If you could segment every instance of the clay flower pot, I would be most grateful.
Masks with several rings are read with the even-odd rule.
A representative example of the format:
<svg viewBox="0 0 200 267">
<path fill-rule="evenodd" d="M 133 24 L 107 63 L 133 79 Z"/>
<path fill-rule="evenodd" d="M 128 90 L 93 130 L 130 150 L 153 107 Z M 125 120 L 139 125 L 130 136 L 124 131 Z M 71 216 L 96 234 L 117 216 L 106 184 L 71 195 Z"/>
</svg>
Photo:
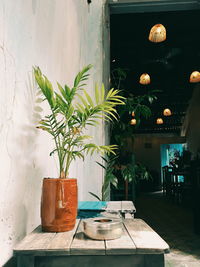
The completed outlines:
<svg viewBox="0 0 200 267">
<path fill-rule="evenodd" d="M 62 179 L 60 178 L 56 179 L 44 178 L 43 181 L 42 193 L 41 206 L 41 216 L 42 230 L 46 232 L 63 232 L 71 230 L 74 228 L 76 222 L 77 212 L 77 179 Z"/>
</svg>

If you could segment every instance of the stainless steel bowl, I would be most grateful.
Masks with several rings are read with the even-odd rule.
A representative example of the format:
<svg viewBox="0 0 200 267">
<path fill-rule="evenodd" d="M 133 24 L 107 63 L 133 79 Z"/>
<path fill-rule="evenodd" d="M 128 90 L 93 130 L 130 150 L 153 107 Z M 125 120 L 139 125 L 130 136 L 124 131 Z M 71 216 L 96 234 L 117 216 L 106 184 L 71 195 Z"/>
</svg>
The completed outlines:
<svg viewBox="0 0 200 267">
<path fill-rule="evenodd" d="M 115 239 L 121 237 L 123 231 L 122 228 L 122 221 L 119 219 L 110 218 L 106 217 L 99 217 L 95 218 L 92 218 L 84 220 L 83 221 L 83 228 L 85 235 L 89 237 L 90 238 L 98 240 L 108 240 Z"/>
</svg>

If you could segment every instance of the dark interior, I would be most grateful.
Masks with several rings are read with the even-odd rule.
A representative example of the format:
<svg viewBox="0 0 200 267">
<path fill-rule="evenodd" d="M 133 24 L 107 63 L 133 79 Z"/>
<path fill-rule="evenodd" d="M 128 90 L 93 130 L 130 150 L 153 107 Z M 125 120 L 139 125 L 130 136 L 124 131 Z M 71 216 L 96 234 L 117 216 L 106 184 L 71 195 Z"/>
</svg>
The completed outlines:
<svg viewBox="0 0 200 267">
<path fill-rule="evenodd" d="M 180 11 L 166 12 L 123 14 L 111 14 L 111 71 L 119 67 L 125 69 L 127 73 L 127 78 L 124 85 L 126 92 L 136 95 L 144 94 L 150 90 L 158 90 L 161 92 L 157 92 L 158 100 L 151 105 L 152 113 L 151 118 L 141 120 L 141 124 L 135 131 L 139 133 L 144 133 L 167 132 L 179 134 L 189 101 L 192 95 L 194 84 L 189 82 L 189 78 L 192 71 L 199 69 L 200 49 L 199 51 L 200 44 L 199 25 L 198 21 L 200 16 L 200 10 L 191 11 Z M 166 41 L 159 43 L 153 43 L 148 40 L 150 28 L 157 23 L 163 24 L 167 31 L 167 37 Z M 165 117 L 163 125 L 156 125 L 155 121 L 157 117 L 161 117 L 164 108 L 171 108 L 173 115 L 169 117 Z M 151 78 L 151 83 L 147 86 L 139 84 L 139 78 L 142 73 L 148 73 Z"/>
</svg>

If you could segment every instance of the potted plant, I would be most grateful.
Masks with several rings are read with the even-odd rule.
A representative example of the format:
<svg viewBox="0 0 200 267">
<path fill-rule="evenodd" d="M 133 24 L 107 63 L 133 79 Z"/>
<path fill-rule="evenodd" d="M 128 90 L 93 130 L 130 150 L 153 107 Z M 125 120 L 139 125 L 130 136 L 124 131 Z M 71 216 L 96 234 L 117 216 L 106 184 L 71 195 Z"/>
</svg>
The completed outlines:
<svg viewBox="0 0 200 267">
<path fill-rule="evenodd" d="M 34 67 L 34 76 L 44 98 L 48 102 L 50 109 L 50 114 L 45 116 L 39 123 L 38 128 L 47 132 L 52 136 L 55 146 L 50 155 L 57 154 L 59 165 L 59 175 L 57 179 L 48 178 L 44 178 L 43 182 L 41 206 L 41 218 L 43 231 L 58 232 L 67 231 L 73 229 L 76 220 L 77 210 L 77 183 L 76 179 L 69 178 L 69 170 L 71 162 L 78 158 L 84 159 L 84 155 L 89 153 L 92 154 L 95 152 L 101 153 L 105 152 L 109 153 L 113 153 L 117 145 L 98 145 L 88 141 L 93 138 L 83 132 L 90 126 L 96 127 L 103 120 L 110 120 L 117 118 L 116 105 L 120 105 L 124 104 L 123 97 L 119 95 L 119 90 L 112 89 L 106 92 L 103 84 L 100 89 L 97 84 L 95 87 L 95 99 L 93 100 L 84 88 L 85 82 L 89 76 L 88 72 L 92 65 L 88 65 L 79 72 L 75 78 L 72 89 L 67 85 L 62 86 L 57 82 L 58 90 L 56 91 L 47 77 L 43 75 L 39 67 Z"/>
<path fill-rule="evenodd" d="M 124 190 L 125 194 L 125 199 L 128 199 L 129 183 L 132 183 L 132 194 L 133 200 L 135 197 L 136 185 L 137 181 L 145 179 L 146 180 L 150 179 L 151 177 L 145 166 L 139 165 L 135 163 L 135 157 L 133 148 L 134 140 L 134 132 L 139 126 L 141 122 L 141 118 L 147 119 L 151 117 L 152 113 L 150 107 L 153 102 L 157 99 L 156 93 L 161 92 L 157 90 L 148 90 L 146 94 L 142 95 L 135 95 L 128 90 L 123 89 L 126 85 L 127 71 L 129 70 L 118 67 L 118 68 L 111 70 L 111 82 L 112 86 L 119 89 L 124 93 L 125 99 L 125 105 L 117 107 L 119 119 L 112 124 L 111 133 L 111 144 L 117 144 L 118 148 L 116 152 L 114 168 L 114 173 L 118 180 L 118 188 L 112 186 L 112 193 L 116 194 L 120 193 L 120 190 Z M 132 120 L 135 122 L 132 124 Z"/>
<path fill-rule="evenodd" d="M 110 185 L 115 186 L 113 187 L 117 188 L 118 182 L 118 180 L 116 176 L 114 170 L 115 172 L 114 167 L 116 159 L 119 156 L 113 155 L 107 155 L 106 157 L 102 157 L 103 161 L 103 164 L 99 162 L 96 162 L 98 165 L 104 169 L 104 178 L 101 190 L 101 196 L 98 196 L 92 192 L 89 192 L 91 195 L 100 201 L 108 201 L 110 198 Z"/>
</svg>

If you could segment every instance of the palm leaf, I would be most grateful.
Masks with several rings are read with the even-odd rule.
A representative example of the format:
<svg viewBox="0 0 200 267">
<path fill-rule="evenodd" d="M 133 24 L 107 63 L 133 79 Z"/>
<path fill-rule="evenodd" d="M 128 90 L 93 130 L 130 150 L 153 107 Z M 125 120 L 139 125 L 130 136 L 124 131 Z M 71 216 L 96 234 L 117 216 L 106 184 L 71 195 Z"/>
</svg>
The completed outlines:
<svg viewBox="0 0 200 267">
<path fill-rule="evenodd" d="M 84 90 L 84 93 L 86 97 L 89 104 L 93 107 L 94 107 L 94 104 L 91 98 L 88 93 Z"/>
<path fill-rule="evenodd" d="M 95 84 L 95 96 L 97 106 L 99 103 L 99 97 L 100 97 L 98 88 L 98 84 Z"/>
<path fill-rule="evenodd" d="M 105 93 L 105 89 L 104 84 L 102 84 L 101 91 L 101 97 L 102 101 L 104 101 Z"/>
<path fill-rule="evenodd" d="M 75 78 L 74 83 L 74 87 L 78 87 L 82 81 L 83 81 L 87 80 L 89 75 L 87 74 L 86 73 L 91 69 L 92 65 L 88 65 L 84 67 L 82 71 L 79 72 Z"/>
<path fill-rule="evenodd" d="M 88 193 L 90 194 L 94 197 L 100 201 L 102 200 L 95 194 L 91 192 Z"/>
</svg>

